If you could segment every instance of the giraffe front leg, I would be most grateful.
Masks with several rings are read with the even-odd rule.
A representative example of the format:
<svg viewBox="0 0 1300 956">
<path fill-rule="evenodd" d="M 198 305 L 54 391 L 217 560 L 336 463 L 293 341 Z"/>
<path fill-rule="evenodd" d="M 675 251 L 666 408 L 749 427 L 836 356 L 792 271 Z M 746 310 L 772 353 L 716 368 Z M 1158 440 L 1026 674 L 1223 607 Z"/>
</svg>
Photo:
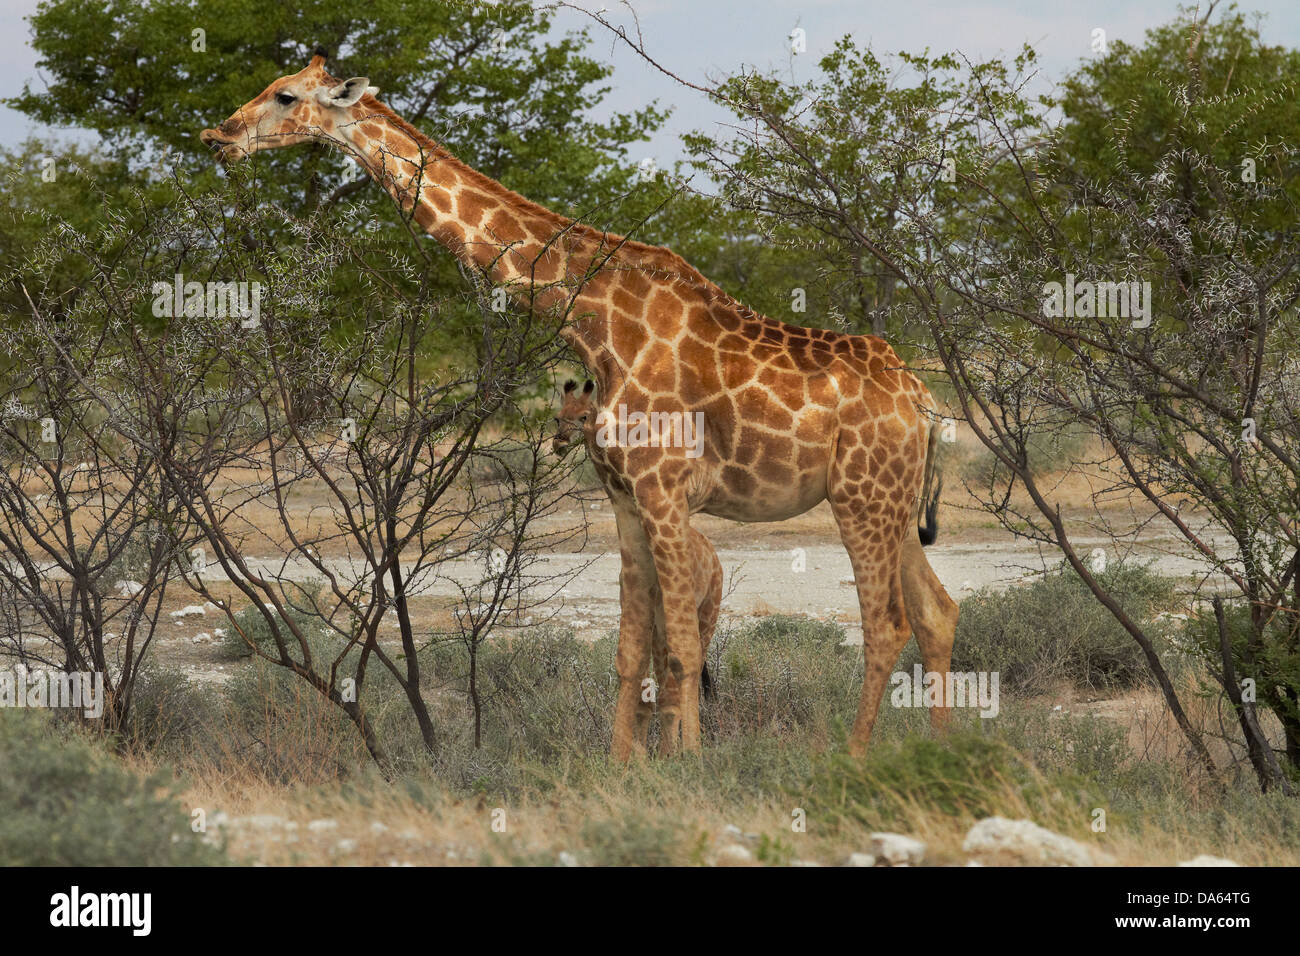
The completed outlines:
<svg viewBox="0 0 1300 956">
<path fill-rule="evenodd" d="M 662 598 L 667 662 L 663 679 L 665 690 L 671 692 L 677 703 L 682 749 L 691 753 L 700 749 L 699 690 L 700 673 L 703 663 L 698 622 L 693 563 L 684 501 L 661 502 L 656 508 L 642 502 L 642 512 Z M 677 731 L 668 734 L 668 720 L 661 722 L 661 733 L 669 740 L 660 743 L 667 753 L 676 746 Z"/>
<path fill-rule="evenodd" d="M 616 513 L 620 542 L 621 569 L 620 574 L 620 595 L 621 613 L 616 665 L 620 683 L 611 742 L 611 758 L 624 763 L 635 753 L 642 756 L 645 752 L 650 718 L 654 709 L 653 695 L 647 693 L 646 683 L 651 659 L 656 584 L 654 563 L 638 518 L 619 509 Z"/>
</svg>

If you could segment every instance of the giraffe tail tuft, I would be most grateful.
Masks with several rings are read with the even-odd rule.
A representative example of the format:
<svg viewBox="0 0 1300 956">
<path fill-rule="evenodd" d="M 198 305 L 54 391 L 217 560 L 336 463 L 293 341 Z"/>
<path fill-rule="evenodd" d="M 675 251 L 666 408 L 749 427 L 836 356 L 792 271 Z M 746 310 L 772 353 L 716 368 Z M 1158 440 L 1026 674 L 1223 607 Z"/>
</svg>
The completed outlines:
<svg viewBox="0 0 1300 956">
<path fill-rule="evenodd" d="M 937 514 L 942 486 L 942 472 L 938 465 L 938 450 L 941 425 L 935 421 L 930 427 L 921 499 L 922 507 L 920 516 L 924 521 L 918 521 L 918 535 L 922 546 L 929 546 L 937 540 L 938 530 Z"/>
</svg>

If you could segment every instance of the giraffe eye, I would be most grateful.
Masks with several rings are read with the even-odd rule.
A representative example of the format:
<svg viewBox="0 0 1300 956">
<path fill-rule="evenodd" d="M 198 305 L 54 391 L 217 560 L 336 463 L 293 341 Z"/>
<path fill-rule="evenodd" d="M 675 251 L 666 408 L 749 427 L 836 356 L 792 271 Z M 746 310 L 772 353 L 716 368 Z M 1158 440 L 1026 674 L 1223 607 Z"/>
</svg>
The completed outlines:
<svg viewBox="0 0 1300 956">
<path fill-rule="evenodd" d="M 276 101 L 283 105 L 288 105 L 293 103 L 297 99 L 294 95 L 284 92 L 276 94 Z"/>
</svg>

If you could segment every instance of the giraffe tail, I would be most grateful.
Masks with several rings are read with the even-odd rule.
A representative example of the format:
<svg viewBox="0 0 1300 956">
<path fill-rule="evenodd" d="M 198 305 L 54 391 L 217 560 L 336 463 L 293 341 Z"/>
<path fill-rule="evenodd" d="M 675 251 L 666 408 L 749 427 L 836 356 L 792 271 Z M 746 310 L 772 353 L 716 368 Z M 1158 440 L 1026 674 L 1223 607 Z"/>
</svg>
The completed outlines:
<svg viewBox="0 0 1300 956">
<path fill-rule="evenodd" d="M 714 695 L 713 681 L 708 669 L 706 662 L 702 667 L 701 676 L 701 689 L 705 698 L 712 698 Z"/>
<path fill-rule="evenodd" d="M 938 453 L 942 423 L 932 422 L 930 426 L 921 498 L 921 513 L 918 522 L 918 535 L 922 546 L 929 546 L 937 540 L 938 530 L 937 514 L 942 486 L 942 472 L 938 465 Z"/>
</svg>

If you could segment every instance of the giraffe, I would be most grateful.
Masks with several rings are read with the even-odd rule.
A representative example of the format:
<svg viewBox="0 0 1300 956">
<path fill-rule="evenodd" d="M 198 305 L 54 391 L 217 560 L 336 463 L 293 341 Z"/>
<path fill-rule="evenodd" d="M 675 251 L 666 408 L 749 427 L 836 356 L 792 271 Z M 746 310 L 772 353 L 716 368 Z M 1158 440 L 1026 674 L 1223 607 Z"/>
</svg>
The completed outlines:
<svg viewBox="0 0 1300 956">
<path fill-rule="evenodd" d="M 723 573 L 716 551 L 704 535 L 692 527 L 689 531 L 692 552 L 691 567 L 693 576 L 701 655 L 705 656 L 715 630 L 721 605 Z M 584 442 L 594 463 L 599 460 L 597 421 L 598 411 L 593 397 L 595 383 L 588 378 L 580 392 L 575 381 L 567 381 L 563 390 L 563 401 L 556 419 L 556 434 L 553 440 L 553 449 L 557 455 L 565 455 L 580 441 Z M 653 637 L 653 660 L 656 676 L 662 685 L 657 694 L 661 724 L 660 753 L 673 753 L 679 735 L 680 689 L 667 663 L 667 652 L 662 613 L 656 613 Z M 647 737 L 652 707 L 643 694 L 637 717 L 637 740 L 643 743 Z M 701 689 L 706 698 L 713 696 L 712 680 L 706 664 L 701 664 Z"/>
<path fill-rule="evenodd" d="M 637 426 L 597 445 L 595 458 L 612 502 L 620 541 L 620 631 L 615 663 L 620 681 L 609 753 L 619 762 L 646 751 L 639 732 L 641 681 L 649 668 L 656 614 L 662 614 L 668 668 L 680 687 L 680 749 L 694 753 L 700 748 L 699 691 L 702 663 L 691 561 L 690 515 L 700 512 L 744 522 L 784 520 L 827 500 L 853 568 L 864 634 L 864 675 L 848 749 L 858 755 L 867 747 L 891 669 L 910 633 L 915 633 L 927 672 L 948 672 L 957 610 L 923 555 L 921 538 L 935 535 L 934 505 L 922 499 L 933 484 L 938 423 L 931 394 L 883 339 L 787 324 L 748 310 L 673 252 L 592 228 L 529 201 L 458 160 L 383 104 L 364 75 L 341 81 L 328 73 L 320 49 L 301 71 L 278 78 L 219 126 L 199 134 L 228 163 L 262 150 L 322 140 L 353 159 L 392 196 L 401 211 L 470 268 L 480 270 L 519 305 L 554 321 L 559 334 L 596 379 L 601 416 Z M 650 415 L 675 425 L 649 435 L 642 425 Z M 949 710 L 942 706 L 931 711 L 932 727 L 943 729 Z"/>
</svg>

